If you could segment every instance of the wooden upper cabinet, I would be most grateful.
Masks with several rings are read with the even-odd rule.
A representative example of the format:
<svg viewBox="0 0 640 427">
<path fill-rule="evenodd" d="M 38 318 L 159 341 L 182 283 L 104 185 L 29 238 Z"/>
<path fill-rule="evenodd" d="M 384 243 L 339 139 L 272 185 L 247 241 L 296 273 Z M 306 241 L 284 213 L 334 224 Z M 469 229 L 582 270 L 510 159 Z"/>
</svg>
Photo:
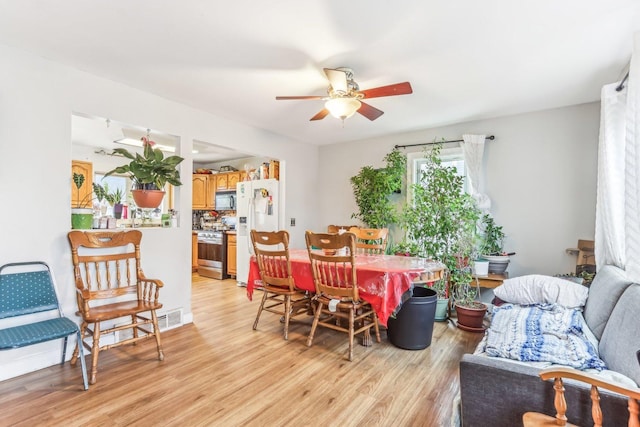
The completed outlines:
<svg viewBox="0 0 640 427">
<path fill-rule="evenodd" d="M 93 166 L 91 162 L 76 160 L 72 160 L 71 183 L 71 208 L 84 207 L 88 208 L 92 207 L 92 197 L 91 197 L 93 190 L 92 186 L 93 182 Z M 73 180 L 73 173 L 81 174 L 85 177 L 84 182 L 80 189 L 77 188 Z"/>
<path fill-rule="evenodd" d="M 192 209 L 207 209 L 207 199 L 208 175 L 202 174 L 194 174 L 192 178 Z"/>
<path fill-rule="evenodd" d="M 224 173 L 222 174 L 217 174 L 216 179 L 217 184 L 216 185 L 216 189 L 219 190 L 226 190 L 228 186 L 228 174 Z"/>
<path fill-rule="evenodd" d="M 218 176 L 214 174 L 210 174 L 212 175 L 208 175 L 208 185 L 206 197 L 207 203 L 207 208 L 211 209 L 215 209 L 215 199 L 217 183 Z"/>
<path fill-rule="evenodd" d="M 239 172 L 233 172 L 228 174 L 227 175 L 227 181 L 228 179 L 227 185 L 227 189 L 230 190 L 236 190 L 236 186 L 237 184 L 240 180 L 241 173 Z"/>
</svg>

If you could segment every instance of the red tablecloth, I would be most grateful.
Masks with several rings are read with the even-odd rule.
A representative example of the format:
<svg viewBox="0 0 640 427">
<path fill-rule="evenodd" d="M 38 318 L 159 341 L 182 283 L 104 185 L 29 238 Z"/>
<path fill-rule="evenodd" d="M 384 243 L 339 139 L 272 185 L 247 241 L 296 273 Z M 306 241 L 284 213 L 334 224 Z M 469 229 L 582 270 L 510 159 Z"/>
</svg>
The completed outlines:
<svg viewBox="0 0 640 427">
<path fill-rule="evenodd" d="M 376 312 L 382 325 L 386 326 L 388 318 L 401 306 L 403 294 L 413 286 L 414 281 L 433 282 L 440 277 L 444 268 L 443 264 L 422 258 L 385 255 L 356 255 L 356 272 L 361 298 L 370 303 Z M 315 290 L 309 256 L 306 249 L 292 249 L 290 253 L 293 277 L 298 288 L 314 292 Z M 251 301 L 254 288 L 260 285 L 260 276 L 257 262 L 253 256 L 250 262 L 249 276 L 247 282 L 247 296 Z"/>
</svg>

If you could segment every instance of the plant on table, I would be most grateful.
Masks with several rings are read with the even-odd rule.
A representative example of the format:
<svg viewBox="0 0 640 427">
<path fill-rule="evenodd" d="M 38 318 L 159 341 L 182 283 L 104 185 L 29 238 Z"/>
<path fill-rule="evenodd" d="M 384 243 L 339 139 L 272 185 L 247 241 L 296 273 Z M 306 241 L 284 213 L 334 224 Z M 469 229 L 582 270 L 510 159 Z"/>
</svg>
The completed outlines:
<svg viewBox="0 0 640 427">
<path fill-rule="evenodd" d="M 93 210 L 89 207 L 93 198 L 93 193 L 91 192 L 81 199 L 80 196 L 80 191 L 85 182 L 85 177 L 83 174 L 74 172 L 72 178 L 74 184 L 76 188 L 77 194 L 76 198 L 77 202 L 75 206 L 72 207 L 71 218 L 71 225 L 73 229 L 89 229 L 92 227 L 93 215 Z"/>
<path fill-rule="evenodd" d="M 503 255 L 504 253 L 503 247 L 505 235 L 503 231 L 503 227 L 496 224 L 494 218 L 489 214 L 484 214 L 481 219 L 482 235 L 482 243 L 480 249 L 480 253 L 483 255 Z"/>
</svg>

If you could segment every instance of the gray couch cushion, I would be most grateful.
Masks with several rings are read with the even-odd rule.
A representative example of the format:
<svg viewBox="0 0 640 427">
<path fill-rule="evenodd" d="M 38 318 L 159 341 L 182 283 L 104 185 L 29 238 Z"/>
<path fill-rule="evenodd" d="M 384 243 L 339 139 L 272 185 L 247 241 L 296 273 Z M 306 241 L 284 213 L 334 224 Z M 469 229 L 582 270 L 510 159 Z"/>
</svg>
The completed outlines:
<svg viewBox="0 0 640 427">
<path fill-rule="evenodd" d="M 640 348 L 640 317 L 637 312 L 640 305 L 640 285 L 632 284 L 624 293 L 616 305 L 608 321 L 599 344 L 600 356 L 609 369 L 619 372 L 634 380 L 638 384 L 640 384 L 640 365 L 635 354 Z"/>
<path fill-rule="evenodd" d="M 599 270 L 589 289 L 589 293 L 584 312 L 585 321 L 598 340 L 600 340 L 611 313 L 614 307 L 625 290 L 631 283 L 626 277 L 624 271 L 614 266 L 607 265 Z"/>
</svg>

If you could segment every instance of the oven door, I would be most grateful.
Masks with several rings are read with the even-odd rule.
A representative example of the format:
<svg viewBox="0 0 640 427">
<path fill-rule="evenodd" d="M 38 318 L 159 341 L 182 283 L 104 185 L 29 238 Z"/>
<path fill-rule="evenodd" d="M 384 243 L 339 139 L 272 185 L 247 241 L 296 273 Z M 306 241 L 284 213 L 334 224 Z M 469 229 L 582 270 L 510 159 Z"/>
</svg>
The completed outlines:
<svg viewBox="0 0 640 427">
<path fill-rule="evenodd" d="M 218 240 L 209 240 L 198 240 L 198 273 L 203 276 L 219 279 L 223 279 L 224 267 L 224 262 L 226 258 L 225 248 L 222 239 Z"/>
</svg>

